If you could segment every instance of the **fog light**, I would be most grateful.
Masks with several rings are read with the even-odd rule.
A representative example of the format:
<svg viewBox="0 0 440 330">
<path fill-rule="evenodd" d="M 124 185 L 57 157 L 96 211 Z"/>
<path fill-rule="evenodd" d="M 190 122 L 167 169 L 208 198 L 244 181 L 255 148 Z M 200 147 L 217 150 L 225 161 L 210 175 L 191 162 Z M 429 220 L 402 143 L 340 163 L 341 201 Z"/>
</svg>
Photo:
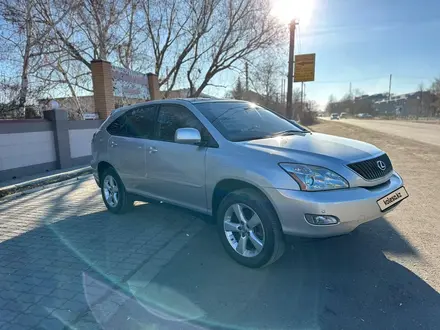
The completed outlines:
<svg viewBox="0 0 440 330">
<path fill-rule="evenodd" d="M 307 222 L 308 222 L 313 225 L 331 225 L 339 223 L 339 219 L 337 217 L 326 215 L 313 215 L 307 214 L 305 215 Z"/>
</svg>

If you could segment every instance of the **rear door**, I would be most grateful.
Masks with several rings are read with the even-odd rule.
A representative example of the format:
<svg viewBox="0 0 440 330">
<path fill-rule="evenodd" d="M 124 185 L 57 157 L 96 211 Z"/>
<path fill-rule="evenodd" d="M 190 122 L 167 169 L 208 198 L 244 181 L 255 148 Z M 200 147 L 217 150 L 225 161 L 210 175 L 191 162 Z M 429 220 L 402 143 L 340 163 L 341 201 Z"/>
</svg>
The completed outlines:
<svg viewBox="0 0 440 330">
<path fill-rule="evenodd" d="M 174 143 L 174 137 L 175 133 L 178 128 L 195 128 L 202 132 L 202 136 L 205 131 L 203 125 L 191 111 L 184 106 L 171 104 L 164 104 L 160 106 L 158 115 L 156 131 L 156 139 L 147 150 L 147 165 L 149 177 L 148 184 L 148 191 L 158 198 L 188 207 L 200 210 L 205 212 L 207 207 L 205 189 L 205 159 L 207 147 L 203 146 Z"/>
<path fill-rule="evenodd" d="M 114 121 L 107 129 L 111 136 L 108 147 L 110 161 L 121 178 L 127 190 L 134 192 L 142 192 L 147 175 L 146 170 L 146 151 L 149 146 L 150 139 L 154 134 L 154 123 L 157 115 L 156 106 L 139 106 L 129 111 Z"/>
</svg>

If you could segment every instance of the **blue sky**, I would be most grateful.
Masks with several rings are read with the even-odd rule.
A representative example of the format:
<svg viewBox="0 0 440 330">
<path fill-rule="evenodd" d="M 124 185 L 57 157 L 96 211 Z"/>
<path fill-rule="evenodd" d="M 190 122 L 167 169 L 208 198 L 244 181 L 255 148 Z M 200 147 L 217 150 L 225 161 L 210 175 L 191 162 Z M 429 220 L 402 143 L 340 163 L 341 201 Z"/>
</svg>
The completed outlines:
<svg viewBox="0 0 440 330">
<path fill-rule="evenodd" d="M 333 94 L 338 98 L 348 92 L 350 80 L 354 89 L 358 88 L 367 93 L 383 92 L 388 90 L 389 75 L 393 74 L 392 92 L 397 94 L 414 91 L 422 81 L 428 88 L 434 77 L 440 77 L 440 0 L 381 0 L 311 0 L 315 2 L 312 22 L 305 28 L 299 27 L 299 36 L 296 48 L 296 53 L 317 53 L 315 81 L 306 84 L 307 97 L 315 100 L 322 105 L 326 103 L 329 95 Z"/>
</svg>

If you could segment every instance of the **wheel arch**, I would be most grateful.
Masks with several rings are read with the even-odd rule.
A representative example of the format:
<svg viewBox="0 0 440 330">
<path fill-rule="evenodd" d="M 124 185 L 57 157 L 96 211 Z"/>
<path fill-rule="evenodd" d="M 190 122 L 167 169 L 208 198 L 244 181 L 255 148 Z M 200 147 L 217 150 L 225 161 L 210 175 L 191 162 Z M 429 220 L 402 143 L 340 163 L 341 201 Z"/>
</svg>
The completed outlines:
<svg viewBox="0 0 440 330">
<path fill-rule="evenodd" d="M 257 191 L 270 202 L 270 204 L 277 215 L 276 209 L 273 204 L 271 200 L 264 191 L 259 188 L 255 185 L 251 183 L 242 180 L 236 179 L 223 179 L 216 184 L 212 194 L 211 205 L 212 215 L 215 217 L 219 206 L 222 200 L 230 193 L 237 190 L 249 188 Z"/>
<path fill-rule="evenodd" d="M 102 174 L 106 169 L 110 168 L 114 168 L 111 164 L 105 161 L 102 161 L 98 163 L 97 170 L 99 177 L 100 181 L 102 181 Z"/>
</svg>

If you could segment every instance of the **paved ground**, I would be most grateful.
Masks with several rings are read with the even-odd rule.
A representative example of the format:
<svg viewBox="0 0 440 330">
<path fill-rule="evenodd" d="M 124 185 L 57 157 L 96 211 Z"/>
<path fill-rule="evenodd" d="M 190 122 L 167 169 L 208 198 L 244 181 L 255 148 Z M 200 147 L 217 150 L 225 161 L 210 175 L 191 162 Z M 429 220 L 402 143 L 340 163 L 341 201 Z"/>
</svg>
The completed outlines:
<svg viewBox="0 0 440 330">
<path fill-rule="evenodd" d="M 62 329 L 69 326 L 80 329 L 129 329 L 131 320 L 127 314 L 116 322 L 110 320 L 117 310 L 126 304 L 134 307 L 143 306 L 142 299 L 134 298 L 135 293 L 141 291 L 166 263 L 203 227 L 204 223 L 193 215 L 171 207 L 156 205 L 138 205 L 130 215 L 119 217 L 108 213 L 104 209 L 99 192 L 91 177 L 86 180 L 78 180 L 53 189 L 48 189 L 13 199 L 1 200 L 0 206 L 0 329 Z"/>
<path fill-rule="evenodd" d="M 224 253 L 215 232 L 215 228 L 193 213 L 161 204 L 138 204 L 133 212 L 123 216 L 112 215 L 105 211 L 99 193 L 92 179 L 72 181 L 62 186 L 0 201 L 0 329 L 190 329 L 213 328 L 318 329 L 438 329 L 440 325 L 440 251 L 440 235 L 438 217 L 440 205 L 437 201 L 440 179 L 434 175 L 440 162 L 440 148 L 409 140 L 396 140 L 389 136 L 338 123 L 327 123 L 314 126 L 314 130 L 362 139 L 377 144 L 389 153 L 397 169 L 405 178 L 410 198 L 385 218 L 363 225 L 350 235 L 325 240 L 289 239 L 285 256 L 266 269 L 254 270 L 239 266 Z"/>
<path fill-rule="evenodd" d="M 440 125 L 436 124 L 412 122 L 400 120 L 372 120 L 350 119 L 344 119 L 340 121 L 361 127 L 376 130 L 385 133 L 392 134 L 400 137 L 409 138 L 417 141 L 440 146 Z"/>
</svg>

